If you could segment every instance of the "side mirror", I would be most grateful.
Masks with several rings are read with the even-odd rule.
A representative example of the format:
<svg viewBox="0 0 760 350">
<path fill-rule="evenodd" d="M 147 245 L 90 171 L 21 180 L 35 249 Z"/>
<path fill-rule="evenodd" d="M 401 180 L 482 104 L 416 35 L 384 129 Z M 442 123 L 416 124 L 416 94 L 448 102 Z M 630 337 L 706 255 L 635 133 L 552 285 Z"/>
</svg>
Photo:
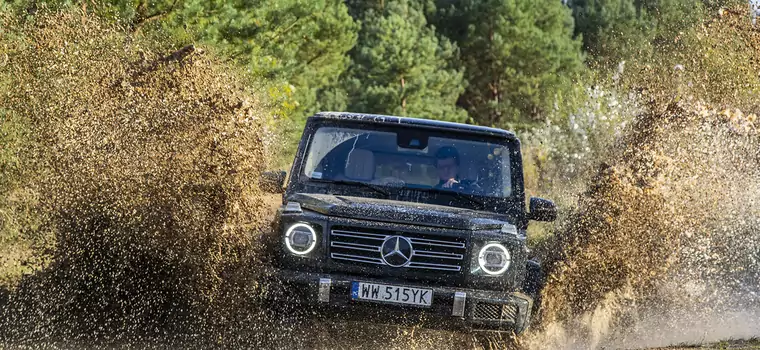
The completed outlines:
<svg viewBox="0 0 760 350">
<path fill-rule="evenodd" d="M 262 190 L 266 192 L 273 193 L 284 193 L 284 186 L 286 175 L 286 171 L 268 171 L 262 173 L 259 180 L 259 185 Z"/>
<path fill-rule="evenodd" d="M 557 216 L 557 208 L 554 202 L 550 200 L 545 199 L 536 197 L 530 197 L 528 218 L 529 220 L 550 222 L 555 220 Z"/>
</svg>

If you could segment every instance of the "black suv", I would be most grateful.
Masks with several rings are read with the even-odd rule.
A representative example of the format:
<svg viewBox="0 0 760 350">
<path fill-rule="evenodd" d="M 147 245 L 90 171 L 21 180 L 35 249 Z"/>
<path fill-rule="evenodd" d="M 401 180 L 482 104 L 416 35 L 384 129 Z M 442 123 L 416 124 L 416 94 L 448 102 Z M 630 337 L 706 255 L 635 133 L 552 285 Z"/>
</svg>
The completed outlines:
<svg viewBox="0 0 760 350">
<path fill-rule="evenodd" d="M 557 215 L 552 201 L 531 197 L 530 211 L 526 212 L 519 141 L 513 133 L 499 129 L 437 121 L 389 116 L 331 112 L 316 114 L 308 119 L 277 216 L 276 277 L 297 303 L 325 306 L 323 310 L 337 310 L 344 315 L 364 315 L 375 313 L 372 322 L 392 322 L 395 316 L 432 318 L 435 325 L 452 325 L 472 329 L 523 331 L 527 326 L 542 283 L 538 264 L 529 259 L 526 244 L 526 229 L 529 220 L 552 221 Z M 285 173 L 267 173 L 263 182 L 272 188 L 284 188 Z"/>
</svg>

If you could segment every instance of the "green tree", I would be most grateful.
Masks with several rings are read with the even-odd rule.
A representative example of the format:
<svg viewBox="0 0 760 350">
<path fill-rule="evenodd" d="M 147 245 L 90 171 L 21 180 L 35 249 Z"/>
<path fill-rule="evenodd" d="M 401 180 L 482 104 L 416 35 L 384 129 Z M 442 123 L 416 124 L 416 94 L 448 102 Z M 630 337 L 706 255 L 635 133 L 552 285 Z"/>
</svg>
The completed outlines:
<svg viewBox="0 0 760 350">
<path fill-rule="evenodd" d="M 653 38 L 654 32 L 652 20 L 643 8 L 635 6 L 638 0 L 573 0 L 571 6 L 575 22 L 575 33 L 582 38 L 584 48 L 597 63 L 610 67 L 627 58 L 636 55 L 644 55 L 650 52 L 650 43 Z"/>
<path fill-rule="evenodd" d="M 340 0 L 109 0 L 94 4 L 87 0 L 53 0 L 57 4 L 80 6 L 119 21 L 136 31 L 157 29 L 170 34 L 179 42 L 200 42 L 214 46 L 232 59 L 248 67 L 251 74 L 268 82 L 267 87 L 274 98 L 281 100 L 285 94 L 285 103 L 293 103 L 283 109 L 299 116 L 313 112 L 317 107 L 316 95 L 319 90 L 332 84 L 347 69 L 349 62 L 347 52 L 355 45 L 359 25 L 349 15 L 346 5 Z"/>
<path fill-rule="evenodd" d="M 467 109 L 471 117 L 479 124 L 511 127 L 516 127 L 537 121 L 546 116 L 571 88 L 578 75 L 584 68 L 580 42 L 573 39 L 573 21 L 570 10 L 557 0 L 439 0 L 432 17 L 440 32 L 455 42 L 461 48 L 460 65 L 465 69 L 468 85 L 458 104 Z"/>
<path fill-rule="evenodd" d="M 452 63 L 456 59 L 458 50 L 449 40 L 437 36 L 435 30 L 428 26 L 424 13 L 410 0 L 385 0 L 379 8 L 371 6 L 363 13 L 356 11 L 361 17 L 363 24 L 357 45 L 352 52 L 352 67 L 343 80 L 344 88 L 335 88 L 328 91 L 335 102 L 340 103 L 341 90 L 345 90 L 346 96 L 343 100 L 348 109 L 363 112 L 415 116 L 446 120 L 465 121 L 467 116 L 464 110 L 456 106 L 457 99 L 464 90 L 463 70 L 453 68 Z"/>
<path fill-rule="evenodd" d="M 346 53 L 353 47 L 356 41 L 358 26 L 349 15 L 346 7 L 341 0 L 263 0 L 253 1 L 237 0 L 233 1 L 221 0 L 186 0 L 183 7 L 171 20 L 173 27 L 187 26 L 203 40 L 216 43 L 229 50 L 232 56 L 248 64 L 252 73 L 270 80 L 289 84 L 293 89 L 298 112 L 313 112 L 316 105 L 316 92 L 331 83 L 347 68 L 349 61 Z"/>
</svg>

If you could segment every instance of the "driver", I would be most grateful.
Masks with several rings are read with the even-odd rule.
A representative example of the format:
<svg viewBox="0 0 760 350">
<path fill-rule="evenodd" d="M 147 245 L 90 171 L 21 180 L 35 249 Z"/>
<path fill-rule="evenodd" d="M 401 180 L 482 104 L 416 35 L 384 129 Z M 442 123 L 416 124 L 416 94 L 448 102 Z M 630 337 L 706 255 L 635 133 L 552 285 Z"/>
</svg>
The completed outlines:
<svg viewBox="0 0 760 350">
<path fill-rule="evenodd" d="M 472 181 L 468 180 L 464 180 L 460 178 L 459 173 L 460 158 L 457 149 L 451 146 L 446 146 L 439 148 L 435 155 L 436 159 L 436 166 L 439 178 L 439 182 L 434 188 L 452 189 L 456 189 L 460 190 L 472 188 L 474 185 Z"/>
</svg>

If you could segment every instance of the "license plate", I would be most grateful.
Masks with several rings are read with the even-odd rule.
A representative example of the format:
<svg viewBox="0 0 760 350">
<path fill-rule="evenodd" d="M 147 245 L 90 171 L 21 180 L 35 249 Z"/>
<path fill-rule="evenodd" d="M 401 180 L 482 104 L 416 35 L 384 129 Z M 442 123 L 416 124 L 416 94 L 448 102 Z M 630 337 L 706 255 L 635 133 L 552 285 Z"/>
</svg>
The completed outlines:
<svg viewBox="0 0 760 350">
<path fill-rule="evenodd" d="M 426 307 L 430 306 L 432 302 L 433 292 L 431 289 L 424 289 L 389 285 L 360 282 L 352 282 L 352 287 L 351 296 L 353 300 L 393 303 Z"/>
</svg>

